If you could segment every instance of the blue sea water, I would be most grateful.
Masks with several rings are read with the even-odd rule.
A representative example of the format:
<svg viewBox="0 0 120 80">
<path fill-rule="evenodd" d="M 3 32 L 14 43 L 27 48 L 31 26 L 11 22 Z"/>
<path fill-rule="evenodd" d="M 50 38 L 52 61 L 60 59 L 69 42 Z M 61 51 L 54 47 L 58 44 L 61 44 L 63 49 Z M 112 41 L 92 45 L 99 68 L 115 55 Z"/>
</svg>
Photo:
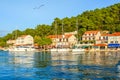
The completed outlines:
<svg viewBox="0 0 120 80">
<path fill-rule="evenodd" d="M 71 53 L 59 53 L 41 52 L 14 52 L 0 51 L 0 80 L 120 80 L 120 52 L 86 52 L 78 55 L 74 55 Z"/>
</svg>

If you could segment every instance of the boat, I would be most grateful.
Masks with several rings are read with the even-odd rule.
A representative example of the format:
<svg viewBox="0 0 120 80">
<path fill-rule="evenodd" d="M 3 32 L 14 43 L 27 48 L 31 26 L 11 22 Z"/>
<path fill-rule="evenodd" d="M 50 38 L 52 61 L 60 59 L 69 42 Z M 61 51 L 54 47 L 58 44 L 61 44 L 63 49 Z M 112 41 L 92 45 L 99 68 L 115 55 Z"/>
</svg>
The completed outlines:
<svg viewBox="0 0 120 80">
<path fill-rule="evenodd" d="M 69 52 L 71 50 L 68 48 L 53 48 L 49 50 L 52 52 Z"/>
<path fill-rule="evenodd" d="M 85 51 L 85 49 L 79 48 L 75 48 L 71 50 L 73 51 L 71 52 L 78 52 Z"/>
<path fill-rule="evenodd" d="M 58 44 L 56 44 L 56 48 L 53 48 L 49 50 L 52 52 L 69 52 L 70 50 L 70 48 L 64 48 L 63 45 L 64 47 L 63 43 L 63 41 L 60 46 L 62 47 L 58 47 Z M 62 24 L 62 40 L 64 38 L 63 29 L 63 21 Z M 56 36 L 57 36 L 57 32 L 56 32 Z M 58 30 L 54 30 L 56 31 L 57 31 Z M 57 41 L 56 43 L 58 43 Z"/>
<path fill-rule="evenodd" d="M 76 47 L 72 48 L 72 54 L 76 54 L 80 53 L 81 55 L 81 52 L 85 52 L 85 49 L 82 48 L 78 46 L 74 46 Z"/>
<path fill-rule="evenodd" d="M 77 42 L 76 47 L 75 45 L 73 49 L 72 47 L 72 54 L 76 53 L 77 51 L 77 53 L 84 52 L 86 50 L 82 48 L 78 45 L 80 45 L 78 41 L 78 20 L 76 21 L 77 33 Z"/>
<path fill-rule="evenodd" d="M 59 51 L 57 52 L 61 51 L 59 52 L 69 52 L 71 50 L 68 48 L 62 48 L 57 50 Z"/>
<path fill-rule="evenodd" d="M 21 51 L 26 51 L 24 52 L 31 51 L 35 51 L 35 48 L 31 46 L 15 46 L 10 48 L 7 50 L 11 52 L 14 51 L 12 52 L 16 51 L 14 52 Z"/>
<path fill-rule="evenodd" d="M 59 50 L 57 48 L 53 48 L 49 50 L 52 52 L 57 52 Z"/>
</svg>

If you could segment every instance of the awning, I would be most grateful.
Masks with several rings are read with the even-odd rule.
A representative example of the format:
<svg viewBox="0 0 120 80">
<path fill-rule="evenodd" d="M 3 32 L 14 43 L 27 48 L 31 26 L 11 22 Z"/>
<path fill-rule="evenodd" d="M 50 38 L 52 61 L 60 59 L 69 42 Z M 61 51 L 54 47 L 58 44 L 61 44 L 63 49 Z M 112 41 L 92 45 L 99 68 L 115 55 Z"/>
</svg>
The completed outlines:
<svg viewBox="0 0 120 80">
<path fill-rule="evenodd" d="M 120 44 L 108 44 L 108 47 L 117 48 L 115 47 L 120 47 Z"/>
<path fill-rule="evenodd" d="M 107 46 L 107 44 L 94 44 L 94 46 Z"/>
<path fill-rule="evenodd" d="M 85 45 L 80 48 L 88 48 L 90 46 Z"/>
</svg>

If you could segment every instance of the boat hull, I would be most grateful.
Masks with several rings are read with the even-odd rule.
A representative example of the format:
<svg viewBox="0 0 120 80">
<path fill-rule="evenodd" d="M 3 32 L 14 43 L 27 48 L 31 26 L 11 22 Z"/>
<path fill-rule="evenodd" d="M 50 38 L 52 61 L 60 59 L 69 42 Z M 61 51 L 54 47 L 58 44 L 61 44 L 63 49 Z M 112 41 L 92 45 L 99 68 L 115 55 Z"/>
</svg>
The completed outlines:
<svg viewBox="0 0 120 80">
<path fill-rule="evenodd" d="M 78 52 L 85 51 L 85 49 L 72 49 L 72 52 Z"/>
<path fill-rule="evenodd" d="M 69 52 L 70 51 L 69 47 L 68 49 L 64 48 L 66 49 L 50 49 L 51 52 Z"/>
<path fill-rule="evenodd" d="M 8 51 L 16 51 L 14 52 L 21 51 L 26 51 L 24 52 L 31 51 L 35 51 L 35 48 L 31 47 L 12 47 L 14 48 L 9 48 Z"/>
</svg>

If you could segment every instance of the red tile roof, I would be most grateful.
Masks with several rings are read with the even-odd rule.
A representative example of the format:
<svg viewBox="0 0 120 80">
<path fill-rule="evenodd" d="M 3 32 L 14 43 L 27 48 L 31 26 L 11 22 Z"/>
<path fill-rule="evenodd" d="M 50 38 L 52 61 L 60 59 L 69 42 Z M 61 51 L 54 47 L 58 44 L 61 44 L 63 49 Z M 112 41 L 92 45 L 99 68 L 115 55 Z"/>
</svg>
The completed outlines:
<svg viewBox="0 0 120 80">
<path fill-rule="evenodd" d="M 49 35 L 48 38 L 64 38 L 62 37 L 67 38 L 68 38 L 72 36 L 72 34 L 68 34 L 66 35 Z"/>
<path fill-rule="evenodd" d="M 107 36 L 120 36 L 120 34 L 110 34 Z"/>
<path fill-rule="evenodd" d="M 120 32 L 114 32 L 116 33 L 112 33 L 115 34 L 120 34 Z"/>
<path fill-rule="evenodd" d="M 98 30 L 94 31 L 87 31 L 83 34 L 96 34 L 101 31 L 96 31 Z"/>
<path fill-rule="evenodd" d="M 107 44 L 94 44 L 94 46 L 107 46 Z"/>
<path fill-rule="evenodd" d="M 108 36 L 110 34 L 101 34 L 101 36 Z"/>
<path fill-rule="evenodd" d="M 120 36 L 120 32 L 114 32 L 116 33 L 108 34 L 101 34 L 101 36 Z"/>
</svg>

